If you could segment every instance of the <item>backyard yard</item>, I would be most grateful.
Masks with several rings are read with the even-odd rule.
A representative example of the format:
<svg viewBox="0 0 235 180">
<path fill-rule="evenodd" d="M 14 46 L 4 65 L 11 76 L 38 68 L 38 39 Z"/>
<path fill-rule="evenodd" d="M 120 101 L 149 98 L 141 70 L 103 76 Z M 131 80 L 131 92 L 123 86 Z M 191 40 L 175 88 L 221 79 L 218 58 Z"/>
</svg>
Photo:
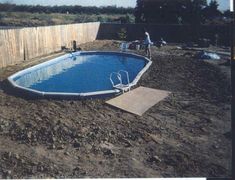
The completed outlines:
<svg viewBox="0 0 235 180">
<path fill-rule="evenodd" d="M 17 71 L 49 59 L 45 58 L 35 59 L 31 64 L 27 61 L 0 69 L 0 178 L 69 178 L 90 177 L 94 178 L 123 177 L 231 177 L 232 144 L 231 129 L 231 98 L 230 67 L 218 64 L 226 62 L 229 57 L 223 56 L 221 60 L 210 62 L 192 58 L 196 51 L 178 49 L 176 45 L 170 45 L 160 48 L 152 47 L 152 65 L 142 77 L 138 84 L 140 86 L 164 90 L 172 92 L 170 96 L 154 106 L 141 116 L 134 115 L 112 107 L 104 103 L 112 97 L 101 99 L 73 100 L 39 99 L 32 99 L 15 95 L 7 85 L 6 78 Z M 84 50 L 94 50 L 119 51 L 120 42 L 111 40 L 104 40 L 87 43 L 80 46 Z M 143 52 L 132 51 L 143 55 Z"/>
</svg>

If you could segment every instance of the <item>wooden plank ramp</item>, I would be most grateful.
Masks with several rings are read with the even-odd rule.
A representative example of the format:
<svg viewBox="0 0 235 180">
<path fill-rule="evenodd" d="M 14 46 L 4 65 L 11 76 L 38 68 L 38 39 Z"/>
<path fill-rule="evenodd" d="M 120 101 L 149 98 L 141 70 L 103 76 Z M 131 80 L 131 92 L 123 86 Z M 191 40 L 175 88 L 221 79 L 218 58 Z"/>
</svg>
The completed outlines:
<svg viewBox="0 0 235 180">
<path fill-rule="evenodd" d="M 168 96 L 169 96 L 170 92 L 168 91 L 161 90 L 144 87 L 141 86 L 137 88 L 121 95 L 110 100 L 106 101 L 106 103 L 115 107 L 119 108 L 123 110 L 137 115 L 142 116 L 144 112 L 145 112 L 150 108 Z"/>
</svg>

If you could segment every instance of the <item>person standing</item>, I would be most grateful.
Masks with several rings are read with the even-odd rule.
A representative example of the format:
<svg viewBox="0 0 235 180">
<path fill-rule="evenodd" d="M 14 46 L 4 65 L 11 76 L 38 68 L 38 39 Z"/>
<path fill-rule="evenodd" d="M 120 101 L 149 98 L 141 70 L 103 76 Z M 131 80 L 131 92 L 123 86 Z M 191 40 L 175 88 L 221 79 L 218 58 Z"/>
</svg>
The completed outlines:
<svg viewBox="0 0 235 180">
<path fill-rule="evenodd" d="M 153 43 L 150 38 L 150 36 L 148 32 L 147 33 L 146 29 L 144 29 L 145 37 L 144 43 L 145 47 L 145 54 L 150 60 L 151 58 L 151 46 Z"/>
</svg>

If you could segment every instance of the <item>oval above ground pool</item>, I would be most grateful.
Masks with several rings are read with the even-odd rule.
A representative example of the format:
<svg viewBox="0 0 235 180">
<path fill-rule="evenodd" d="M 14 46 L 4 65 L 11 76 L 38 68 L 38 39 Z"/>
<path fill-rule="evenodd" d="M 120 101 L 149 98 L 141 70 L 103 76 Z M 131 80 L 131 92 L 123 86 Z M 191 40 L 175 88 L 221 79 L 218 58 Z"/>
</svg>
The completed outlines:
<svg viewBox="0 0 235 180">
<path fill-rule="evenodd" d="M 85 51 L 81 52 L 78 52 L 66 54 L 59 57 L 18 72 L 9 77 L 8 79 L 13 86 L 31 94 L 43 96 L 92 96 L 119 93 L 127 87 L 129 88 L 137 83 L 143 73 L 148 69 L 152 62 L 145 57 L 130 53 L 112 52 L 104 52 Z"/>
</svg>

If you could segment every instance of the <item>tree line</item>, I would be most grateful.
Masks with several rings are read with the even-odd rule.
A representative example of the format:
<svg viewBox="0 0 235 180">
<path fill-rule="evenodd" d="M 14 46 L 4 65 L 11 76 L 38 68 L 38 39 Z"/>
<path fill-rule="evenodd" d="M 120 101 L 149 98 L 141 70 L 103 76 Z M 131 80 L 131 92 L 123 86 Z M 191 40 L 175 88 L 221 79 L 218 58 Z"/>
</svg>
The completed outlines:
<svg viewBox="0 0 235 180">
<path fill-rule="evenodd" d="M 18 5 L 10 3 L 0 3 L 0 12 L 19 12 L 42 13 L 59 13 L 82 14 L 97 14 L 95 15 L 104 14 L 112 15 L 119 14 L 126 14 L 126 17 L 122 17 L 121 22 L 124 23 L 131 23 L 129 15 L 134 13 L 135 19 L 135 23 L 147 23 L 170 24 L 205 24 L 209 22 L 213 22 L 216 18 L 223 18 L 223 17 L 232 19 L 233 14 L 229 11 L 222 12 L 218 9 L 219 3 L 215 0 L 211 0 L 209 4 L 207 4 L 207 0 L 136 0 L 136 8 L 126 8 L 114 6 L 94 7 L 96 6 L 78 6 L 80 5 L 70 6 L 65 5 L 63 6 L 57 6 L 25 5 Z M 101 17 L 99 21 L 103 21 Z M 218 21 L 221 22 L 221 20 Z"/>
<path fill-rule="evenodd" d="M 137 0 L 135 11 L 135 23 L 149 23 L 172 24 L 203 24 L 216 18 L 223 17 L 232 17 L 232 13 L 228 12 L 230 11 L 222 12 L 218 9 L 219 3 L 215 0 L 211 0 L 209 4 L 207 4 L 207 0 L 147 0 Z"/>
<path fill-rule="evenodd" d="M 61 6 L 54 6 L 28 5 L 19 5 L 8 3 L 0 3 L 0 11 L 4 11 L 21 12 L 41 13 L 63 13 L 80 14 L 84 14 L 82 13 L 89 14 L 133 14 L 134 12 L 134 8 L 127 8 L 112 6 L 97 7 L 93 6 L 81 6 L 77 5 L 73 6 L 69 6 L 65 5 Z"/>
</svg>

